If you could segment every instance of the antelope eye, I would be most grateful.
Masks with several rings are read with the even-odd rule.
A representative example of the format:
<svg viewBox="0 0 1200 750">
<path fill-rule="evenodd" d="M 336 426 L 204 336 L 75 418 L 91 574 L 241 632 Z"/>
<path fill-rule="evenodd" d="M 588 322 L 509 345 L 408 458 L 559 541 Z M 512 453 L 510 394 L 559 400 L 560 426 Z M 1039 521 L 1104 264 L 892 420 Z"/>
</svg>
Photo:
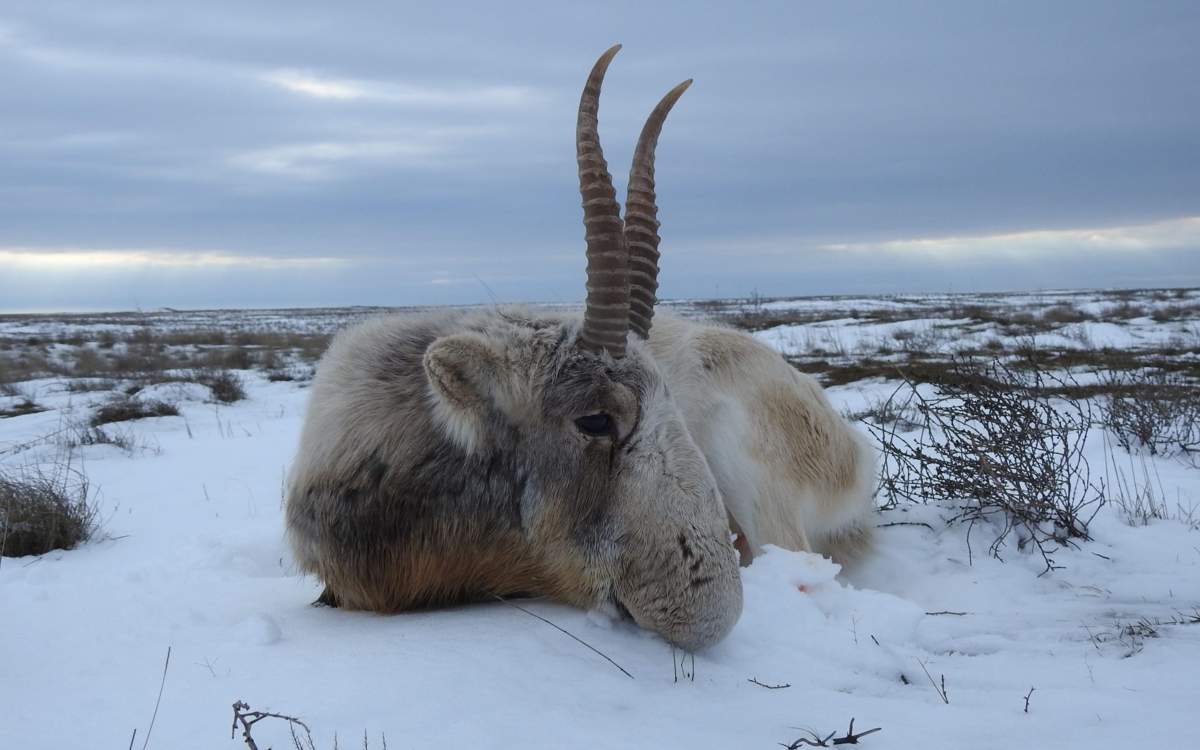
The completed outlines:
<svg viewBox="0 0 1200 750">
<path fill-rule="evenodd" d="M 579 431 L 586 435 L 594 437 L 611 435 L 612 419 L 607 413 L 597 413 L 596 414 L 586 415 L 575 420 L 575 424 Z"/>
</svg>

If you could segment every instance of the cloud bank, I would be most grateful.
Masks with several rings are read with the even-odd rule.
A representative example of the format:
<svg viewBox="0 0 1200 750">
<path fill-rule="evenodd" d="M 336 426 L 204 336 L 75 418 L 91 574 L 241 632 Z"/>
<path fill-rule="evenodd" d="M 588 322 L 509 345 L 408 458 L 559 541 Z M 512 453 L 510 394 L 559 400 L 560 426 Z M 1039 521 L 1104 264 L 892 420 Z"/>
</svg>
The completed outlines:
<svg viewBox="0 0 1200 750">
<path fill-rule="evenodd" d="M 503 7 L 474 1 L 446 8 L 175 1 L 122 6 L 52 1 L 11 5 L 0 12 L 0 161 L 0 309 L 146 306 L 414 304 L 583 298 L 582 232 L 572 136 L 579 87 L 594 56 L 616 40 L 626 46 L 609 71 L 600 130 L 619 191 L 640 123 L 659 96 L 684 77 L 697 79 L 665 127 L 657 157 L 666 296 L 795 294 L 997 288 L 1200 284 L 1200 98 L 1189 96 L 1200 61 L 1200 9 L 1194 3 L 1022 2 L 993 7 L 945 3 L 764 3 L 732 9 L 679 3 L 614 5 L 599 15 L 549 1 Z"/>
</svg>

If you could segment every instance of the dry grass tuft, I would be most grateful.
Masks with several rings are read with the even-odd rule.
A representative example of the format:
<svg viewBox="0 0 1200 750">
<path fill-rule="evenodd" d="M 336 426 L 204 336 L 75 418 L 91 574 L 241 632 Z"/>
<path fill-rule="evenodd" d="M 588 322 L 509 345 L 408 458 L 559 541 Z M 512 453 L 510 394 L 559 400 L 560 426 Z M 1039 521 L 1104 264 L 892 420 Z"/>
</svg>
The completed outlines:
<svg viewBox="0 0 1200 750">
<path fill-rule="evenodd" d="M 9 418 L 42 412 L 46 409 L 30 399 L 23 397 L 21 400 L 9 407 L 0 407 L 0 418 Z"/>
<path fill-rule="evenodd" d="M 1048 308 L 1043 311 L 1040 316 L 1041 320 L 1045 322 L 1057 324 L 1066 324 L 1083 322 L 1095 319 L 1091 315 L 1071 305 L 1065 304 L 1060 304 Z"/>
<path fill-rule="evenodd" d="M 190 380 L 210 387 L 214 401 L 227 404 L 242 400 L 246 398 L 243 381 L 237 374 L 231 371 L 222 369 L 204 369 L 193 371 Z"/>
<path fill-rule="evenodd" d="M 178 408 L 174 405 L 163 401 L 150 399 L 139 399 L 118 395 L 101 405 L 94 413 L 90 420 L 91 427 L 98 427 L 105 424 L 141 419 L 152 417 L 179 416 Z"/>
<path fill-rule="evenodd" d="M 91 500 L 90 489 L 85 475 L 67 468 L 59 468 L 53 474 L 33 468 L 16 473 L 0 473 L 0 556 L 14 556 L 39 555 L 55 549 L 71 549 L 91 537 L 96 529 L 96 509 Z"/>
</svg>

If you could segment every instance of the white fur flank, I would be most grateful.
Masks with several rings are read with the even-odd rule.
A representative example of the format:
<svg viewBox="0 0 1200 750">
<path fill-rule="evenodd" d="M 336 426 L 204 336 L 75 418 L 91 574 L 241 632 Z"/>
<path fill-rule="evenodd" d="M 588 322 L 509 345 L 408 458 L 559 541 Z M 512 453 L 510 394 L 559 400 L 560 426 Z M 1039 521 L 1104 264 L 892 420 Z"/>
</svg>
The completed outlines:
<svg viewBox="0 0 1200 750">
<path fill-rule="evenodd" d="M 651 331 L 650 345 L 695 440 L 706 457 L 723 496 L 728 514 L 742 531 L 755 555 L 767 544 L 847 558 L 869 533 L 876 479 L 875 452 L 865 436 L 851 426 L 834 409 L 815 380 L 791 367 L 779 354 L 747 334 L 659 314 Z M 785 410 L 764 399 L 764 393 L 789 407 Z M 845 481 L 830 483 L 830 476 L 842 477 Z"/>
</svg>

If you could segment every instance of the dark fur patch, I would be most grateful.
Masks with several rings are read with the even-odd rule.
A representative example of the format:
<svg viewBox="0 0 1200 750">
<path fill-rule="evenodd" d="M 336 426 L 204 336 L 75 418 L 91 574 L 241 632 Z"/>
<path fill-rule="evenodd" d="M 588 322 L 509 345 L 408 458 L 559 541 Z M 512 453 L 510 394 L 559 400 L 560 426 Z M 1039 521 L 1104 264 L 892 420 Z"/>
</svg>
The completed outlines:
<svg viewBox="0 0 1200 750">
<path fill-rule="evenodd" d="M 679 533 L 678 540 L 684 560 L 691 559 L 694 553 L 692 551 L 686 537 L 683 533 Z"/>
<path fill-rule="evenodd" d="M 383 482 L 389 469 L 389 465 L 380 459 L 377 452 L 372 455 L 367 473 L 368 486 L 373 489 L 377 489 Z"/>
</svg>

